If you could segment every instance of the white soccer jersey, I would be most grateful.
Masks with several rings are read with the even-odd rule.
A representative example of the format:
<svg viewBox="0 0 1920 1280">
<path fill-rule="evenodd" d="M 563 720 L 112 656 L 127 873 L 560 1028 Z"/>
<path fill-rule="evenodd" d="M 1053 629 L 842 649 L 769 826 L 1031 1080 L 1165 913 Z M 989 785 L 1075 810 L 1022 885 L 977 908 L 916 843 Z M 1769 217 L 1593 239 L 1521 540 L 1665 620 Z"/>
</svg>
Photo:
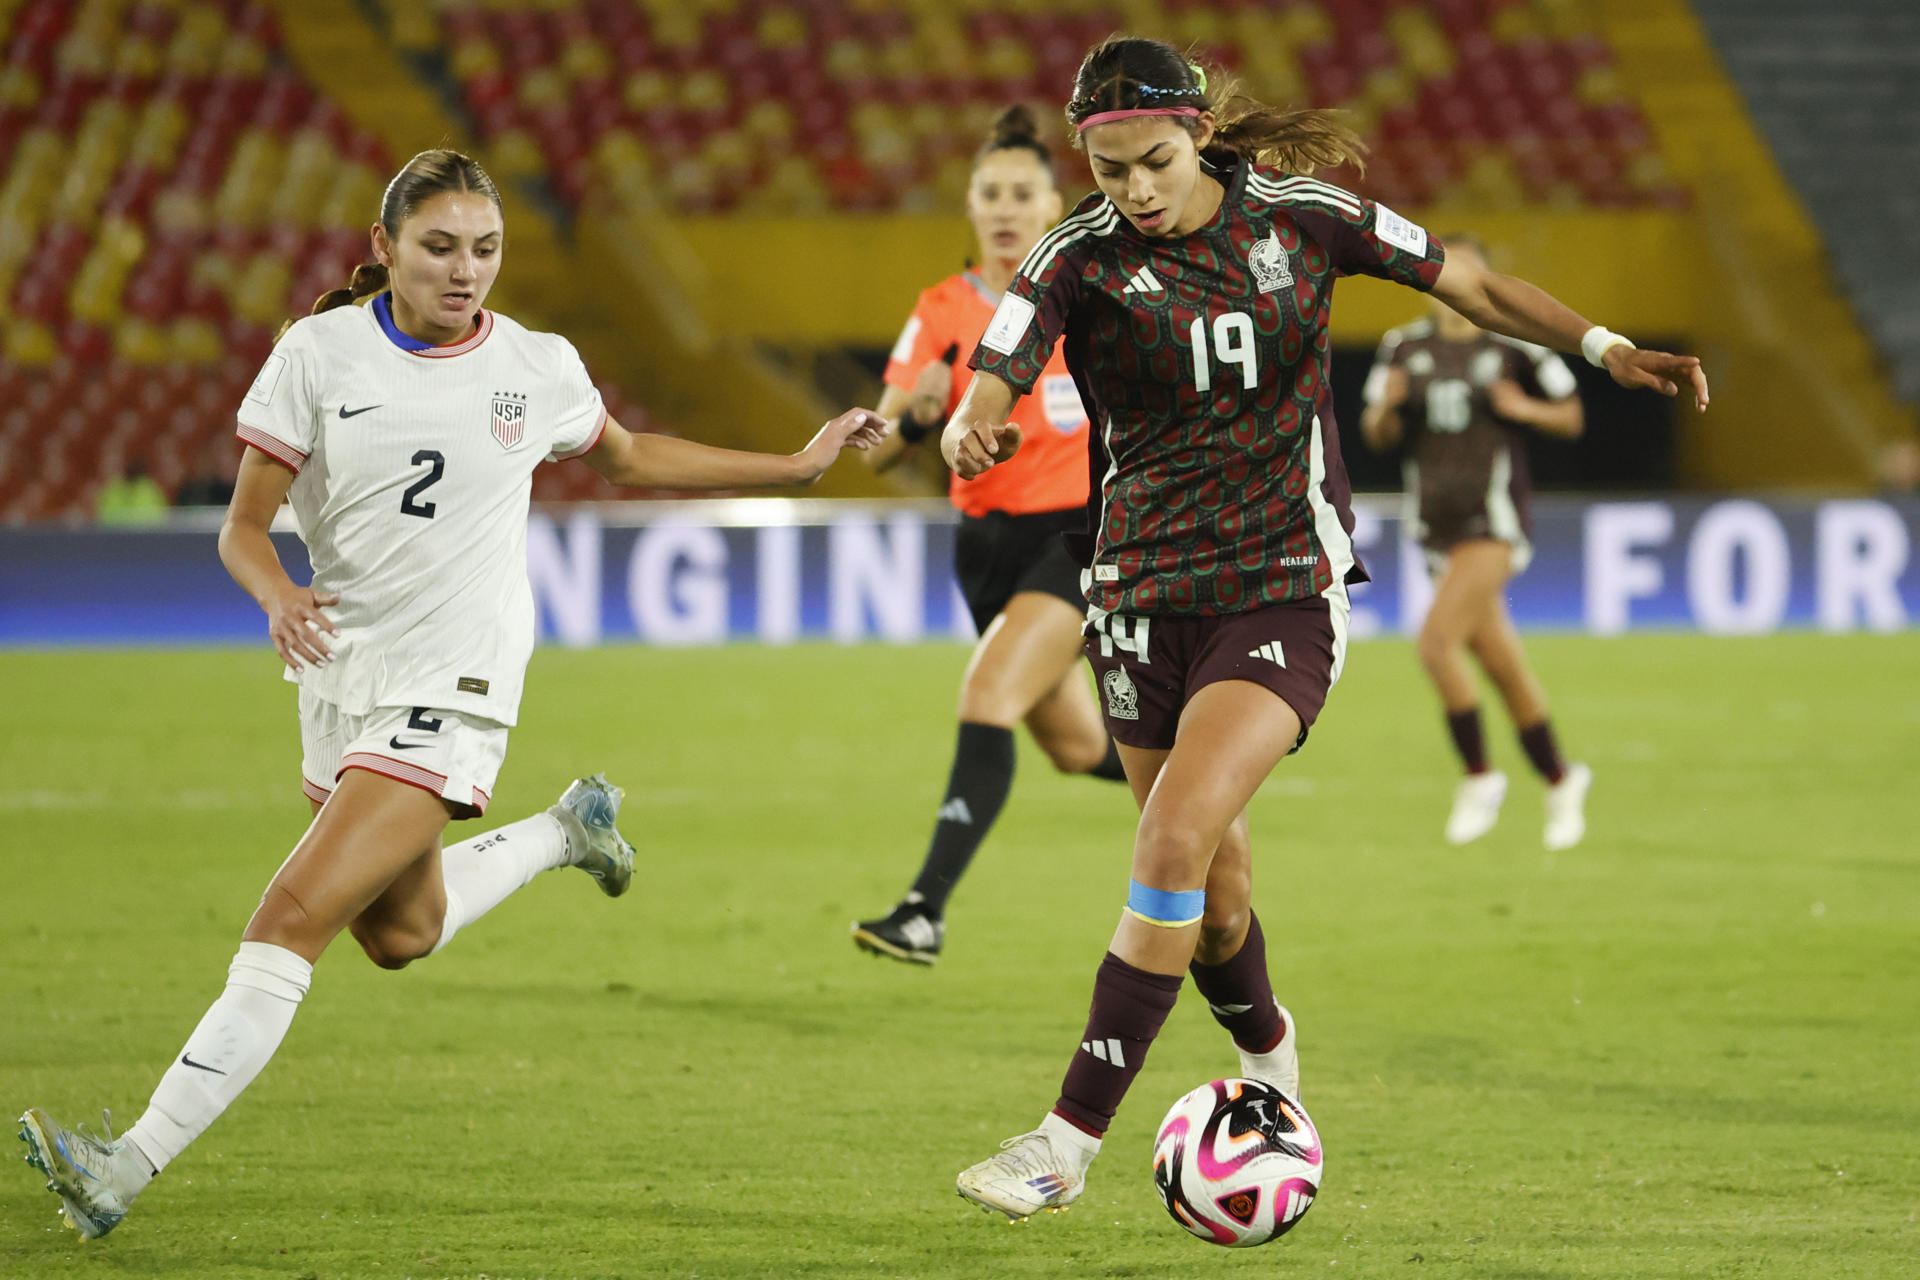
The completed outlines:
<svg viewBox="0 0 1920 1280">
<path fill-rule="evenodd" d="M 341 598 L 325 611 L 340 626 L 330 664 L 286 676 L 349 714 L 364 715 L 379 706 L 428 706 L 514 724 L 534 637 L 534 609 L 526 568 L 526 534 L 532 472 L 540 462 L 578 456 L 596 445 L 608 415 L 572 344 L 484 310 L 474 336 L 456 345 L 406 352 L 386 335 L 371 307 L 349 306 L 297 321 L 276 346 L 240 407 L 238 437 L 296 471 L 289 498 L 313 567 L 313 587 Z"/>
</svg>

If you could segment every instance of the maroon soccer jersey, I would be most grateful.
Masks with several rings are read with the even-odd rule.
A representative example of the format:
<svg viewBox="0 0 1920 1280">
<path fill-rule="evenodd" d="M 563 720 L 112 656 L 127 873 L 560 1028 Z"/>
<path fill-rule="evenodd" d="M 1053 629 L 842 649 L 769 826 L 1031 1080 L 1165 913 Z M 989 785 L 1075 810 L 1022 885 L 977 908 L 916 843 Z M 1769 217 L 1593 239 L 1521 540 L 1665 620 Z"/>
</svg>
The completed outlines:
<svg viewBox="0 0 1920 1280">
<path fill-rule="evenodd" d="M 1482 330 L 1458 341 L 1441 337 L 1433 321 L 1424 319 L 1390 331 L 1382 341 L 1363 396 L 1369 404 L 1383 397 L 1389 369 L 1398 367 L 1408 376 L 1408 395 L 1400 409 L 1407 464 L 1407 489 L 1416 507 L 1416 534 L 1427 549 L 1441 552 L 1463 540 L 1495 538 L 1524 550 L 1531 524 L 1529 510 L 1530 482 L 1523 428 L 1495 413 L 1488 388 L 1498 381 L 1511 380 L 1532 397 L 1559 400 L 1577 393 L 1578 383 L 1560 356 L 1545 348 Z"/>
<path fill-rule="evenodd" d="M 1426 290 L 1437 280 L 1445 251 L 1426 231 L 1373 202 L 1324 182 L 1290 176 L 1235 158 L 1207 169 L 1226 188 L 1221 208 L 1206 225 L 1187 237 L 1162 241 L 1140 235 L 1103 194 L 1092 195 L 1034 247 L 969 362 L 1026 394 L 1059 340 L 1097 433 L 1090 442 L 1093 555 L 1089 604 L 1097 614 L 1204 615 L 1234 613 L 1321 594 L 1338 582 L 1366 580 L 1351 546 L 1350 492 L 1330 408 L 1327 325 L 1333 284 L 1338 275 L 1366 273 Z"/>
</svg>

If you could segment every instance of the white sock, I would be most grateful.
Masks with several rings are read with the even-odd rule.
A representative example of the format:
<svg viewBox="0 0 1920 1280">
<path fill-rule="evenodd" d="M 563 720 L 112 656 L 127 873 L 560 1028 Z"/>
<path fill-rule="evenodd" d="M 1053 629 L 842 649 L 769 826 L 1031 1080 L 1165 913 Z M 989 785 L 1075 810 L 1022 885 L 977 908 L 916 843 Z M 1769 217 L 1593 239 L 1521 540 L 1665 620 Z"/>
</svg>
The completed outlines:
<svg viewBox="0 0 1920 1280">
<path fill-rule="evenodd" d="M 196 1139 L 255 1078 L 277 1050 L 309 985 L 313 966 L 293 952 L 269 943 L 242 942 L 230 967 L 228 985 L 191 1033 L 179 1058 L 166 1070 L 143 1116 L 125 1135 L 158 1172 Z"/>
<path fill-rule="evenodd" d="M 1083 1176 L 1102 1146 L 1102 1139 L 1094 1137 L 1050 1111 L 1040 1124 L 1040 1130 L 1052 1140 L 1056 1148 L 1074 1157 L 1078 1163 L 1078 1170 Z"/>
<path fill-rule="evenodd" d="M 460 929 L 474 922 L 543 871 L 567 865 L 570 859 L 568 831 L 562 820 L 551 813 L 542 813 L 442 850 L 442 865 L 447 907 L 442 933 L 433 951 L 442 950 Z"/>
</svg>

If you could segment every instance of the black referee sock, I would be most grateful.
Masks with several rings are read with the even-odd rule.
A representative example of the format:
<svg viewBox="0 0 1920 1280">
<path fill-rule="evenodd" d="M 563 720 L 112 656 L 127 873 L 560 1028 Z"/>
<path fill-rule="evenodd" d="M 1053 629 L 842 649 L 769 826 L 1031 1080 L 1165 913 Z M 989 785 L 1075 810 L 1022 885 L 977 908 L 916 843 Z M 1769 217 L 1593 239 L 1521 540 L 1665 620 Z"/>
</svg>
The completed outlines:
<svg viewBox="0 0 1920 1280">
<path fill-rule="evenodd" d="M 936 919 L 943 916 L 946 901 L 997 818 L 1010 791 L 1015 768 L 1014 732 L 1009 728 L 962 721 L 949 782 L 923 866 L 911 890 L 921 896 L 926 913 Z"/>
<path fill-rule="evenodd" d="M 1111 781 L 1126 782 L 1126 776 L 1117 749 L 1117 744 L 1109 737 L 1105 757 L 1092 768 L 1087 771 L 1088 776 Z"/>
</svg>

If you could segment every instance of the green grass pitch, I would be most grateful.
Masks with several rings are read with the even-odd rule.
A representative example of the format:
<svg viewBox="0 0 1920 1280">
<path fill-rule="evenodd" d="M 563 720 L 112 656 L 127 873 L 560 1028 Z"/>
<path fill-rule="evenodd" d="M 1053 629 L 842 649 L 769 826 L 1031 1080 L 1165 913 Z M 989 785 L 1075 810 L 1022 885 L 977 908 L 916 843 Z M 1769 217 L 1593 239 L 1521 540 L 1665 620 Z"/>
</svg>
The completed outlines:
<svg viewBox="0 0 1920 1280">
<path fill-rule="evenodd" d="M 492 813 L 504 821 L 548 804 L 573 774 L 603 768 L 629 789 L 623 826 L 643 853 L 635 892 L 611 904 L 571 871 L 544 877 L 438 955 L 399 975 L 375 970 L 346 939 L 328 957 L 283 1049 L 253 1089 L 146 1194 L 113 1237 L 79 1244 L 14 1148 L 0 1180 L 0 1277 L 163 1277 L 1307 1277 L 1912 1277 L 1920 1273 L 1920 897 L 1920 637 L 1534 639 L 1566 745 L 1597 769 L 1588 843 L 1558 856 L 1539 848 L 1539 789 L 1491 708 L 1489 738 L 1515 782 L 1501 828 L 1464 852 L 1438 839 L 1453 780 L 1437 709 L 1404 642 L 1359 644 L 1308 750 L 1281 766 L 1254 805 L 1257 886 L 1277 987 L 1302 1023 L 1305 1097 L 1328 1147 L 1324 1195 L 1296 1231 L 1264 1250 L 1220 1251 L 1179 1232 L 1152 1195 L 1151 1133 L 1173 1097 L 1234 1067 L 1229 1045 L 1190 992 L 1171 1017 L 1074 1211 L 1014 1228 L 956 1199 L 953 1174 L 1040 1119 L 1081 1029 L 1090 982 L 1123 896 L 1133 814 L 1119 787 L 1054 776 L 1026 742 L 1012 803 L 951 908 L 948 954 L 929 972 L 858 955 L 847 922 L 889 905 L 916 864 L 946 770 L 959 647 L 542 651 Z M 265 650 L 0 655 L 0 1106 L 136 1118 L 159 1072 L 218 989 L 249 908 L 304 824 L 292 692 Z"/>
</svg>

